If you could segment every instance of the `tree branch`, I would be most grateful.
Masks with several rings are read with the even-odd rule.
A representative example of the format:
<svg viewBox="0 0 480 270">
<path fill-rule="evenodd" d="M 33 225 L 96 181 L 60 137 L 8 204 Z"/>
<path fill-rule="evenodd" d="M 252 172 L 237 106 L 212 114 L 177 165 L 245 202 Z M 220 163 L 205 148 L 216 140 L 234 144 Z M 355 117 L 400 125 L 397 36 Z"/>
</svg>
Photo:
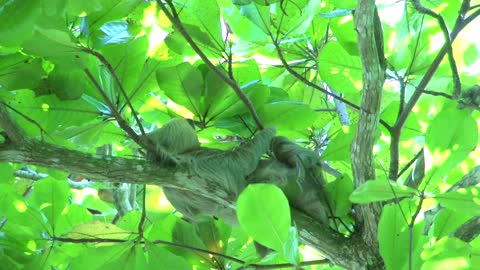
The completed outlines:
<svg viewBox="0 0 480 270">
<path fill-rule="evenodd" d="M 385 72 L 386 63 L 383 52 L 383 37 L 380 20 L 377 12 L 374 0 L 361 0 L 355 12 L 355 25 L 358 37 L 359 50 L 363 68 L 363 88 L 361 106 L 358 127 L 352 146 L 351 151 L 352 166 L 356 188 L 369 180 L 376 180 L 373 154 L 372 150 L 375 143 L 380 115 L 380 108 Z M 357 205 L 358 221 L 363 227 L 362 236 L 365 242 L 372 247 L 373 250 L 378 250 L 377 229 L 379 219 L 381 211 L 381 204 L 375 203 L 365 205 Z"/>
<path fill-rule="evenodd" d="M 434 60 L 420 82 L 417 86 L 416 89 L 412 95 L 405 108 L 398 118 L 393 128 L 397 130 L 401 130 L 414 106 L 418 101 L 421 95 L 432 78 L 438 67 L 446 54 L 447 54 L 448 48 L 447 44 L 444 44 Z M 480 15 L 480 10 L 477 10 L 468 17 L 464 19 L 463 16 L 464 16 L 463 11 L 464 6 L 462 4 L 462 9 L 453 29 L 450 34 L 450 39 L 453 44 L 455 39 L 463 28 Z"/>
<path fill-rule="evenodd" d="M 453 97 L 458 98 L 461 92 L 461 84 L 455 59 L 453 53 L 452 45 L 452 41 L 446 25 L 443 17 L 431 10 L 422 6 L 419 0 L 412 1 L 415 8 L 419 13 L 426 14 L 436 19 L 441 30 L 444 36 L 446 50 L 449 61 L 453 79 L 454 86 Z M 464 1 L 464 3 L 468 3 L 470 1 Z M 466 8 L 468 9 L 469 4 Z"/>
<path fill-rule="evenodd" d="M 8 138 L 5 138 L 15 143 L 22 143 L 26 138 L 26 136 L 22 129 L 17 125 L 11 117 L 6 108 L 5 102 L 4 104 L 3 101 L 0 101 L 0 127 L 2 127 L 4 131 Z"/>
<path fill-rule="evenodd" d="M 101 54 L 89 48 L 82 48 L 82 52 L 83 51 L 96 57 L 102 64 L 106 66 L 107 69 L 116 82 L 121 93 L 124 97 L 127 104 L 130 109 L 133 116 L 141 133 L 141 135 L 145 135 L 145 132 L 137 113 L 136 112 L 133 106 L 130 101 L 130 99 L 127 94 L 124 88 L 122 83 L 119 78 L 115 70 L 107 59 Z"/>
<path fill-rule="evenodd" d="M 164 168 L 155 163 L 142 160 L 128 159 L 117 157 L 93 155 L 33 140 L 28 140 L 20 144 L 4 143 L 0 145 L 0 162 L 10 162 L 35 165 L 80 174 L 89 179 L 94 179 L 99 182 L 147 184 L 159 185 L 165 188 L 188 192 L 194 194 L 198 197 L 204 197 L 222 208 L 229 209 L 235 216 L 235 198 L 232 197 L 220 187 L 208 179 L 204 179 L 195 175 L 189 167 Z M 333 261 L 345 267 L 365 264 L 360 254 L 360 250 L 365 253 L 369 252 L 361 242 L 355 242 L 360 248 L 352 248 L 352 241 L 332 229 L 326 224 L 319 223 L 310 217 L 295 211 L 295 223 L 298 227 L 303 241 L 325 254 Z M 295 168 L 288 168 L 294 171 Z"/>
</svg>

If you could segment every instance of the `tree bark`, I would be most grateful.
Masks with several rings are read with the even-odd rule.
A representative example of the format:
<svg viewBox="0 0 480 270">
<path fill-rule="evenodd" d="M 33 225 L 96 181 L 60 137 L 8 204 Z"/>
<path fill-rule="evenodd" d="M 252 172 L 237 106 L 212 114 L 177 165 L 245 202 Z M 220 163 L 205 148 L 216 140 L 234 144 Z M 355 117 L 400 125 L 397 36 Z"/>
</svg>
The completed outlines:
<svg viewBox="0 0 480 270">
<path fill-rule="evenodd" d="M 209 199 L 224 208 L 229 209 L 235 214 L 235 199 L 220 187 L 215 185 L 207 179 L 203 179 L 193 174 L 189 167 L 163 167 L 155 163 L 143 160 L 88 154 L 33 140 L 28 140 L 20 144 L 5 142 L 0 145 L 0 162 L 10 162 L 40 166 L 64 171 L 81 175 L 99 182 L 150 184 L 190 192 Z M 302 241 L 323 253 L 334 263 L 348 269 L 360 269 L 365 265 L 366 259 L 372 256 L 371 252 L 359 238 L 348 238 L 331 229 L 328 225 L 319 222 L 297 210 L 293 209 L 294 224 L 298 227 Z"/>
<path fill-rule="evenodd" d="M 379 120 L 382 92 L 385 75 L 385 61 L 383 51 L 383 39 L 381 26 L 374 0 L 360 0 L 357 8 L 355 11 L 355 25 L 358 37 L 359 50 L 363 71 L 363 88 L 361 106 L 357 132 L 352 145 L 351 152 L 352 166 L 355 184 L 356 188 L 369 180 L 376 180 L 375 172 L 374 159 L 372 151 L 376 140 Z M 375 203 L 364 205 L 357 205 L 355 208 L 362 236 L 365 242 L 373 250 L 378 251 L 378 241 L 377 237 L 378 223 L 381 212 L 381 204 Z M 380 257 L 378 254 L 375 259 L 381 261 Z"/>
</svg>

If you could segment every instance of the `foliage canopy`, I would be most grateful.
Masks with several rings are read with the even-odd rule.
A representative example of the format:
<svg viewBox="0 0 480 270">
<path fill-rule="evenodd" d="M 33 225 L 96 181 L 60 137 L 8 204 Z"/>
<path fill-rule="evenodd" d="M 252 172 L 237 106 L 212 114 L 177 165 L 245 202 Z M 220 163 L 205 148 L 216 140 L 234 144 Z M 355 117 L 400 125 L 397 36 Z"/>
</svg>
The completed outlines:
<svg viewBox="0 0 480 270">
<path fill-rule="evenodd" d="M 462 0 L 406 1 L 340 0 L 164 0 L 28 1 L 13 0 L 0 3 L 0 264 L 2 269 L 117 269 L 252 269 L 290 267 L 317 269 L 471 269 L 480 264 L 480 177 L 478 144 L 480 47 L 478 40 L 480 1 Z M 176 116 L 192 119 L 203 147 L 230 150 L 264 127 L 274 126 L 279 134 L 319 154 L 326 175 L 325 200 L 331 207 L 328 224 L 290 208 L 286 195 L 272 183 L 253 184 L 244 189 L 237 200 L 207 182 L 188 182 L 188 173 L 142 160 L 142 154 L 153 149 L 143 135 L 157 129 Z M 160 187 L 185 190 L 211 198 L 217 206 L 236 208 L 240 227 L 206 215 L 195 223 L 185 222 L 166 200 Z M 273 250 L 265 257 L 258 256 L 253 240 Z"/>
</svg>

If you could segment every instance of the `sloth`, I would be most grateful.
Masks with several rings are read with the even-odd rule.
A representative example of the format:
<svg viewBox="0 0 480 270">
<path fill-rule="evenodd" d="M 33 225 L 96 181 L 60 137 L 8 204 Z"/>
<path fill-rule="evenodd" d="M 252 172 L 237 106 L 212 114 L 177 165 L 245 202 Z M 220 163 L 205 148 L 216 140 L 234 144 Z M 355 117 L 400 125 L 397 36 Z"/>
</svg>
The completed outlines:
<svg viewBox="0 0 480 270">
<path fill-rule="evenodd" d="M 185 118 L 174 118 L 159 129 L 147 134 L 147 138 L 156 146 L 156 153 L 147 153 L 147 159 L 158 163 L 163 166 L 184 166 L 190 170 L 194 182 L 196 176 L 207 180 L 210 184 L 215 185 L 228 195 L 229 199 L 235 201 L 242 190 L 250 183 L 270 183 L 275 184 L 281 188 L 289 200 L 291 206 L 306 213 L 321 222 L 328 222 L 327 213 L 328 209 L 323 188 L 324 180 L 319 159 L 317 154 L 292 142 L 284 137 L 275 137 L 276 130 L 272 127 L 267 127 L 256 134 L 254 138 L 243 143 L 233 149 L 226 151 L 201 147 L 195 129 Z M 183 214 L 187 220 L 194 221 L 199 214 L 213 215 L 232 225 L 238 224 L 236 217 L 235 210 L 218 204 L 211 198 L 190 191 L 163 187 L 164 192 L 167 198 L 176 209 Z M 270 150 L 272 154 L 268 159 L 262 159 Z"/>
</svg>

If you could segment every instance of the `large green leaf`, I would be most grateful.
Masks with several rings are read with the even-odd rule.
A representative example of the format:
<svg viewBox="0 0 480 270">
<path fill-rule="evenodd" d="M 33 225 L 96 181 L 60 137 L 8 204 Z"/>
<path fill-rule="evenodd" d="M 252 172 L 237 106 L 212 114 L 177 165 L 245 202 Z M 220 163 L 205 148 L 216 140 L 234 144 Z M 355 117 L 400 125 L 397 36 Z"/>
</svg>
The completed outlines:
<svg viewBox="0 0 480 270">
<path fill-rule="evenodd" d="M 360 59 L 358 56 L 353 56 L 346 51 L 338 42 L 329 42 L 321 51 L 318 57 L 319 66 L 318 70 L 322 79 L 327 82 L 329 86 L 337 92 L 342 93 L 355 93 L 362 89 L 362 67 Z"/>
<path fill-rule="evenodd" d="M 86 19 L 91 29 L 97 29 L 101 27 L 104 23 L 111 21 L 119 20 L 124 18 L 137 8 L 142 7 L 146 7 L 147 3 L 142 0 L 100 0 L 95 3 L 91 3 L 92 7 L 88 5 L 74 4 L 76 5 L 75 10 L 81 10 L 84 12 L 88 11 Z"/>
<path fill-rule="evenodd" d="M 56 97 L 52 95 L 36 97 L 32 91 L 26 90 L 16 91 L 13 99 L 6 101 L 9 105 L 13 106 L 18 110 L 31 119 L 26 119 L 21 115 L 16 114 L 16 121 L 28 134 L 39 135 L 41 132 L 40 127 L 49 134 L 53 134 L 71 126 L 80 126 L 90 121 L 95 120 L 99 113 L 96 109 L 86 102 L 82 100 L 66 101 L 61 101 Z M 38 125 L 31 123 L 32 118 Z"/>
<path fill-rule="evenodd" d="M 350 196 L 350 201 L 354 203 L 368 203 L 388 200 L 393 199 L 400 199 L 406 197 L 412 197 L 419 193 L 414 189 L 397 183 L 393 181 L 389 181 L 385 179 L 369 180 L 353 191 L 353 192 Z"/>
<path fill-rule="evenodd" d="M 216 220 L 212 217 L 204 217 L 203 220 L 199 220 L 195 225 L 195 229 L 197 233 L 200 237 L 208 250 L 224 254 L 227 248 L 231 232 L 231 227 L 226 224 L 221 220 Z"/>
<path fill-rule="evenodd" d="M 334 209 L 332 209 L 336 216 L 342 217 L 347 216 L 350 212 L 352 208 L 352 204 L 349 198 L 350 194 L 353 192 L 354 188 L 353 182 L 351 178 L 347 175 L 343 175 L 331 182 L 325 185 L 325 190 L 329 196 L 328 195 L 328 200 L 330 205 Z"/>
<path fill-rule="evenodd" d="M 298 264 L 300 260 L 299 251 L 299 237 L 298 232 L 296 227 L 291 227 L 289 231 L 289 235 L 287 240 L 284 244 L 283 251 L 284 256 L 288 262 L 294 265 Z"/>
<path fill-rule="evenodd" d="M 340 17 L 332 18 L 330 24 L 332 31 L 335 35 L 340 45 L 351 55 L 355 55 L 355 56 L 359 55 L 358 49 L 357 34 L 355 31 L 354 18 L 352 14 L 348 14 L 350 15 Z M 356 0 L 353 1 L 356 2 Z"/>
<path fill-rule="evenodd" d="M 243 113 L 248 112 L 248 108 L 231 89 L 231 94 L 228 95 L 230 98 L 223 102 L 223 105 L 229 106 L 219 114 L 219 117 L 224 118 L 235 116 Z M 262 105 L 268 98 L 269 93 L 269 88 L 260 84 L 256 84 L 242 90 L 249 99 L 253 103 L 254 107 L 258 107 Z M 230 103 L 227 102 L 230 101 Z"/>
<path fill-rule="evenodd" d="M 258 25 L 248 17 L 243 15 L 245 13 L 241 8 L 240 11 L 235 7 L 223 8 L 224 13 L 222 15 L 229 23 L 230 28 L 235 35 L 240 37 L 242 40 L 252 42 L 264 42 L 269 40 L 269 36 L 263 31 L 266 28 L 262 24 Z M 254 5 L 251 1 L 247 6 Z M 244 45 L 251 46 L 255 46 L 249 43 Z M 242 45 L 240 41 L 236 46 Z M 254 51 L 251 52 L 253 55 Z M 246 51 L 245 49 L 242 51 Z"/>
<path fill-rule="evenodd" d="M 304 129 L 312 125 L 316 117 L 316 113 L 310 107 L 305 104 L 297 102 L 285 101 L 281 101 L 279 102 L 265 104 L 259 113 L 259 115 L 265 125 L 275 125 L 278 129 L 293 130 L 299 130 Z"/>
<path fill-rule="evenodd" d="M 19 46 L 24 40 L 30 37 L 34 28 L 34 24 L 37 17 L 41 15 L 41 1 L 31 1 L 27 4 L 21 1 L 3 1 L 0 5 L 0 21 L 2 22 L 0 25 L 0 43 L 2 46 L 11 47 Z"/>
<path fill-rule="evenodd" d="M 436 199 L 443 205 L 450 209 L 462 212 L 465 211 L 474 216 L 480 216 L 480 187 L 476 186 L 469 187 L 460 189 L 454 191 L 438 195 L 434 197 Z"/>
<path fill-rule="evenodd" d="M 429 187 L 433 189 L 436 188 L 436 184 L 444 178 L 452 168 L 462 161 L 476 148 L 478 141 L 478 129 L 476 121 L 467 110 L 459 110 L 453 107 L 442 110 L 431 122 L 428 128 L 425 138 L 426 147 L 425 148 L 425 169 L 427 172 L 423 184 L 429 184 Z"/>
<path fill-rule="evenodd" d="M 209 47 L 209 50 L 203 50 L 209 54 L 212 49 L 216 51 L 218 56 L 224 49 L 224 41 L 223 41 L 219 7 L 216 1 L 188 0 L 182 8 L 182 12 L 180 14 L 180 19 L 183 23 L 188 33 L 197 41 Z"/>
<path fill-rule="evenodd" d="M 241 6 L 240 9 L 240 13 L 244 16 L 246 17 L 265 33 L 269 33 L 270 32 L 269 27 L 270 29 L 270 20 L 269 7 L 258 5 L 252 2 L 251 4 Z"/>
<path fill-rule="evenodd" d="M 160 68 L 156 70 L 157 81 L 160 87 L 170 99 L 176 103 L 185 107 L 198 116 L 203 114 L 200 110 L 200 97 L 202 94 L 204 87 L 203 79 L 200 71 L 189 63 L 185 62 L 174 67 Z"/>
<path fill-rule="evenodd" d="M 61 217 L 58 217 L 57 222 L 55 228 L 55 235 L 63 235 L 70 231 L 75 226 L 85 223 L 92 222 L 93 218 L 92 216 L 85 207 L 74 204 L 69 204 L 64 210 Z"/>
<path fill-rule="evenodd" d="M 470 211 L 457 211 L 453 209 L 449 208 L 445 208 L 440 211 L 435 217 L 433 224 L 433 235 L 438 239 L 445 237 L 449 235 L 455 231 L 459 226 L 463 224 L 472 217 L 473 213 L 470 213 Z"/>
<path fill-rule="evenodd" d="M 153 223 L 150 228 L 146 230 L 146 235 L 148 240 L 152 241 L 155 240 L 172 241 L 173 229 L 176 223 L 177 219 L 179 219 L 178 217 L 174 215 L 169 213 L 164 216 L 163 215 L 161 216 L 157 219 Z"/>
<path fill-rule="evenodd" d="M 383 208 L 378 227 L 379 250 L 387 268 L 392 269 L 402 269 L 402 267 L 406 262 L 408 258 L 408 253 L 404 251 L 408 249 L 408 229 L 398 205 L 387 205 Z"/>
<path fill-rule="evenodd" d="M 253 184 L 246 187 L 239 196 L 237 202 L 237 214 L 239 222 L 242 228 L 255 240 L 261 244 L 282 253 L 284 245 L 288 238 L 291 221 L 290 210 L 288 200 L 281 190 L 277 186 L 270 184 Z"/>
<path fill-rule="evenodd" d="M 15 189 L 10 185 L 4 184 L 0 184 L 0 215 L 7 217 L 10 221 L 6 223 L 5 222 L 6 226 L 11 226 L 15 229 L 20 230 L 24 227 L 29 229 L 33 237 L 34 232 L 39 233 L 40 230 L 44 231 L 45 221 L 41 215 L 37 208 L 29 205 L 22 196 L 18 195 Z"/>
<path fill-rule="evenodd" d="M 457 270 L 468 269 L 474 269 L 477 267 L 470 263 L 471 252 L 471 248 L 468 243 L 466 243 L 456 238 L 445 237 L 434 243 L 434 245 L 428 249 L 426 249 L 422 257 L 426 260 L 422 268 L 426 270 L 447 269 L 453 269 Z"/>
<path fill-rule="evenodd" d="M 201 104 L 202 111 L 205 111 L 207 119 L 226 118 L 242 114 L 248 112 L 246 105 L 240 99 L 234 90 L 231 88 L 212 71 L 208 71 L 205 77 L 205 87 L 204 100 Z M 249 99 L 253 103 L 254 107 L 259 107 L 265 103 L 268 98 L 270 91 L 268 87 L 260 83 L 261 77 L 259 68 L 256 62 L 251 60 L 239 63 L 237 63 L 233 66 L 232 74 L 233 74 L 240 89 Z"/>
<path fill-rule="evenodd" d="M 350 126 L 343 126 L 338 132 L 331 140 L 322 154 L 322 159 L 336 161 L 342 160 L 346 161 L 350 160 L 350 147 L 353 141 L 356 131 L 355 125 Z"/>
<path fill-rule="evenodd" d="M 407 226 L 404 214 L 402 212 L 411 210 L 411 205 L 395 204 L 384 206 L 379 222 L 378 229 L 379 251 L 385 263 L 386 268 L 394 270 L 408 269 L 409 256 L 412 256 L 412 269 L 420 269 L 422 262 L 420 255 L 423 249 L 423 245 L 427 242 L 427 238 L 423 234 L 423 230 L 424 222 L 416 222 L 412 229 Z M 410 215 L 407 211 L 408 216 Z"/>
<path fill-rule="evenodd" d="M 90 269 L 94 270 L 99 269 L 122 269 L 123 265 L 117 265 L 118 268 L 113 268 L 111 264 L 116 265 L 120 260 L 122 264 L 126 262 L 124 260 L 130 257 L 128 253 L 133 247 L 132 243 L 125 243 L 117 244 L 109 246 L 97 247 L 92 247 L 87 249 L 82 252 L 80 256 L 75 258 L 76 259 L 71 260 L 70 269 L 75 270 L 80 270 L 85 269 L 85 265 L 88 265 Z"/>
<path fill-rule="evenodd" d="M 59 68 L 55 68 L 54 71 L 49 74 L 48 78 L 42 80 L 42 84 L 36 90 L 37 93 L 53 93 L 61 100 L 74 100 L 80 98 L 83 94 L 86 87 L 87 81 L 78 79 L 83 77 L 85 73 L 80 70 L 67 70 Z"/>
<path fill-rule="evenodd" d="M 2 89 L 7 90 L 13 90 L 26 88 L 27 89 L 34 89 L 40 84 L 41 78 L 45 73 L 42 67 L 42 61 L 19 53 L 8 55 L 0 55 L 0 84 L 2 85 Z"/>
<path fill-rule="evenodd" d="M 143 68 L 145 67 L 145 63 L 148 47 L 148 39 L 145 37 L 140 37 L 126 43 L 118 44 L 112 44 L 101 48 L 101 52 L 111 65 L 115 67 L 115 71 L 121 82 L 125 91 L 129 94 L 134 90 Z M 104 85 L 104 90 L 108 92 L 112 92 L 117 96 L 120 92 L 118 86 L 113 80 L 112 76 L 106 69 L 100 74 L 106 79 L 101 81 Z M 111 86 L 105 83 L 111 81 Z M 94 91 L 98 91 L 96 88 Z"/>
<path fill-rule="evenodd" d="M 67 30 L 56 25 L 49 26 L 43 27 L 36 27 L 31 37 L 25 41 L 22 45 L 24 51 L 28 53 L 33 55 L 44 56 L 56 56 L 69 57 L 75 59 L 80 50 Z M 53 28 L 46 28 L 51 27 Z"/>
<path fill-rule="evenodd" d="M 49 178 L 39 180 L 33 185 L 34 191 L 32 195 L 28 200 L 29 203 L 33 205 L 37 208 L 41 210 L 44 215 L 45 215 L 54 231 L 55 232 L 56 225 L 59 220 L 63 218 L 62 213 L 69 203 L 70 192 L 70 188 L 67 181 L 60 181 L 55 179 Z"/>
<path fill-rule="evenodd" d="M 172 239 L 174 243 L 176 243 L 203 249 L 207 249 L 207 247 L 197 232 L 194 225 L 187 222 L 183 220 L 177 220 L 177 221 L 173 229 Z M 193 265 L 198 265 L 206 262 L 200 257 L 193 253 L 189 250 L 181 248 L 176 248 L 171 250 L 177 255 L 181 256 L 186 259 L 189 263 Z"/>
<path fill-rule="evenodd" d="M 147 245 L 148 255 L 148 259 L 149 265 L 148 263 L 150 269 L 169 270 L 173 269 L 180 270 L 189 270 L 193 267 L 183 258 L 172 253 L 166 249 L 161 247 L 157 245 Z"/>
</svg>

